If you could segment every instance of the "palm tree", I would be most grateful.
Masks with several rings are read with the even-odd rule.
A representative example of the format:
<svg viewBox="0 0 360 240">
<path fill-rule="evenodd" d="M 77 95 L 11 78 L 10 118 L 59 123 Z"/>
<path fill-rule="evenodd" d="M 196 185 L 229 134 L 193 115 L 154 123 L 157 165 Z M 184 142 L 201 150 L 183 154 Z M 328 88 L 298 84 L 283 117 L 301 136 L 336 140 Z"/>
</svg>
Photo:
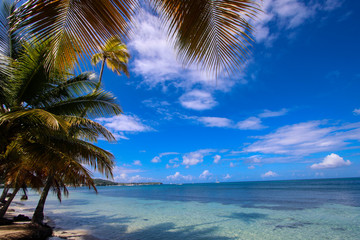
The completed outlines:
<svg viewBox="0 0 360 240">
<path fill-rule="evenodd" d="M 99 124 L 84 117 L 94 117 L 106 115 L 115 115 L 122 112 L 111 94 L 98 89 L 93 73 L 85 73 L 75 76 L 69 73 L 68 69 L 46 68 L 46 58 L 49 54 L 49 41 L 38 41 L 34 39 L 29 42 L 23 42 L 18 51 L 4 51 L 13 47 L 5 47 L 12 44 L 11 38 L 13 31 L 8 26 L 0 38 L 3 42 L 0 48 L 0 54 L 2 67 L 0 72 L 1 76 L 0 103 L 2 111 L 0 113 L 0 131 L 1 135 L 0 158 L 0 166 L 1 176 L 7 183 L 7 189 L 13 188 L 14 190 L 7 202 L 0 210 L 0 218 L 4 215 L 19 189 L 28 186 L 37 189 L 43 188 L 39 202 L 33 216 L 33 223 L 42 223 L 44 206 L 50 187 L 55 190 L 60 201 L 61 199 L 61 189 L 67 195 L 66 183 L 75 186 L 83 184 L 96 189 L 90 173 L 82 164 L 88 165 L 102 173 L 107 177 L 112 177 L 113 158 L 112 154 L 90 143 L 102 137 L 110 141 L 114 140 L 112 134 Z M 85 115 L 81 115 L 85 109 L 89 109 Z M 4 17 L 2 23 L 6 23 L 7 17 Z"/>
<path fill-rule="evenodd" d="M 105 63 L 107 63 L 107 67 L 111 69 L 111 70 L 119 75 L 123 72 L 129 77 L 129 73 L 127 68 L 127 64 L 130 56 L 125 45 L 118 36 L 114 36 L 109 38 L 104 45 L 100 47 L 100 51 L 92 56 L 91 61 L 92 64 L 95 65 L 101 61 L 102 61 L 98 85 L 96 87 L 96 91 L 100 87 Z"/>
<path fill-rule="evenodd" d="M 0 130 L 2 134 L 2 141 L 5 145 L 0 148 L 0 170 L 10 187 L 15 188 L 12 196 L 0 212 L 0 217 L 4 214 L 19 188 L 26 185 L 36 188 L 44 187 L 33 219 L 34 223 L 41 223 L 43 219 L 43 209 L 48 192 L 52 186 L 57 192 L 59 199 L 61 199 L 61 188 L 66 193 L 65 183 L 75 186 L 82 184 L 94 187 L 90 173 L 80 164 L 88 164 L 108 177 L 112 176 L 113 157 L 109 152 L 102 150 L 87 141 L 96 141 L 100 136 L 110 141 L 114 140 L 112 134 L 99 124 L 84 117 L 93 117 L 118 114 L 122 112 L 115 99 L 111 94 L 101 90 L 95 91 L 97 83 L 94 78 L 94 74 L 84 73 L 77 76 L 54 69 L 48 71 L 45 66 L 45 62 L 48 46 L 47 42 L 33 43 L 24 43 L 22 52 L 16 60 L 11 62 L 12 66 L 7 88 L 9 93 L 4 101 L 0 103 L 7 111 L 0 113 Z M 89 109 L 84 116 L 78 117 L 85 109 Z"/>
<path fill-rule="evenodd" d="M 65 67 L 69 64 L 76 64 L 79 59 L 85 60 L 84 56 L 90 57 L 110 36 L 119 35 L 126 40 L 134 28 L 134 19 L 141 4 L 148 3 L 162 20 L 169 36 L 173 37 L 179 58 L 185 64 L 197 63 L 203 69 L 212 71 L 216 73 L 237 71 L 249 55 L 249 47 L 252 41 L 252 28 L 249 19 L 255 19 L 260 10 L 258 0 L 198 0 L 194 1 L 184 0 L 150 0 L 140 3 L 136 0 L 104 0 L 100 1 L 94 0 L 82 1 L 60 0 L 28 0 L 18 8 L 12 16 L 12 20 L 23 35 L 29 34 L 40 39 L 51 39 L 51 53 L 48 57 L 48 64 Z"/>
<path fill-rule="evenodd" d="M 39 141 L 34 144 L 30 142 L 28 147 L 38 149 L 49 150 L 43 154 L 41 164 L 35 168 L 42 169 L 46 178 L 42 192 L 39 201 L 32 218 L 32 222 L 41 224 L 44 217 L 44 206 L 50 188 L 53 188 L 59 199 L 61 202 L 61 192 L 63 191 L 65 195 L 68 195 L 66 185 L 76 186 L 85 185 L 91 187 L 96 191 L 91 174 L 82 164 L 92 165 L 99 171 L 108 177 L 112 176 L 111 170 L 113 166 L 113 155 L 110 153 L 87 142 L 76 138 L 71 135 L 65 136 L 60 133 L 57 137 L 51 136 L 52 144 L 48 144 L 48 139 L 44 139 L 44 144 Z M 72 147 L 68 147 L 70 143 Z"/>
</svg>

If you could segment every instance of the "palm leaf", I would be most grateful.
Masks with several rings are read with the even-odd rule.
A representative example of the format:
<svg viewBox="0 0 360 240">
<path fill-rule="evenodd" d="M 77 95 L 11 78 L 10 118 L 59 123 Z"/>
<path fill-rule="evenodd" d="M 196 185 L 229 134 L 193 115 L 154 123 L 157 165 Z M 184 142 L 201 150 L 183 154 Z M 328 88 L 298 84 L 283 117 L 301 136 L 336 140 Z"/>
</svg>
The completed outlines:
<svg viewBox="0 0 360 240">
<path fill-rule="evenodd" d="M 153 0 L 155 6 L 164 22 L 169 25 L 168 33 L 174 36 L 177 49 L 179 53 L 179 57 L 185 64 L 200 63 L 203 69 L 217 73 L 224 71 L 230 72 L 236 70 L 240 67 L 249 55 L 249 47 L 252 41 L 251 35 L 252 29 L 248 22 L 248 19 L 254 18 L 259 10 L 258 6 L 254 0 L 198 0 L 194 1 L 182 0 Z"/>
<path fill-rule="evenodd" d="M 131 18 L 136 0 L 91 0 L 83 1 L 61 0 L 29 0 L 16 10 L 12 18 L 15 23 L 16 28 L 20 30 L 22 34 L 29 33 L 38 37 L 38 39 L 51 39 L 52 44 L 51 51 L 53 59 L 48 61 L 48 64 L 58 66 L 64 69 L 68 63 L 74 63 L 78 55 L 90 57 L 96 50 L 101 45 L 111 36 L 119 34 L 124 37 L 127 36 L 129 30 L 128 23 Z"/>
<path fill-rule="evenodd" d="M 85 109 L 88 117 L 97 117 L 107 115 L 119 115 L 122 111 L 119 106 L 116 102 L 116 98 L 111 95 L 110 93 L 102 91 L 98 91 L 90 94 L 73 99 L 69 99 L 62 101 L 57 102 L 50 105 L 45 108 L 47 110 L 58 115 L 66 115 L 79 116 L 84 113 Z"/>
<path fill-rule="evenodd" d="M 69 130 L 70 125 L 60 117 L 50 113 L 50 112 L 40 109 L 31 109 L 29 110 L 25 110 L 13 111 L 5 113 L 0 115 L 0 128 L 5 124 L 7 128 L 14 127 L 21 127 L 20 125 L 29 127 L 33 126 L 43 127 L 55 130 Z"/>
<path fill-rule="evenodd" d="M 66 116 L 64 119 L 71 124 L 71 128 L 70 132 L 74 133 L 75 134 L 77 138 L 84 139 L 92 142 L 96 142 L 99 137 L 103 137 L 104 138 L 108 141 L 115 141 L 115 138 L 110 131 L 109 131 L 104 127 L 100 124 L 96 122 L 89 119 L 78 117 L 70 116 Z"/>
</svg>

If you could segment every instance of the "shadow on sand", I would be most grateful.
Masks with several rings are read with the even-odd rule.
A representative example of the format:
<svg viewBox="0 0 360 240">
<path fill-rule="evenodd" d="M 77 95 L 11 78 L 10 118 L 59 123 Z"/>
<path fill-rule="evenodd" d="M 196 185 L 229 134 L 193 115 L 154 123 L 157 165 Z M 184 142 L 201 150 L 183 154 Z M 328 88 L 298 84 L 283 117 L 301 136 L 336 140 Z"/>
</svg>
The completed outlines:
<svg viewBox="0 0 360 240">
<path fill-rule="evenodd" d="M 100 215 L 96 212 L 85 215 L 79 212 L 71 212 L 71 218 L 69 218 L 67 213 L 54 215 L 50 217 L 60 226 L 73 226 L 73 228 L 84 228 L 89 229 L 89 234 L 88 239 L 93 239 L 136 240 L 140 239 L 173 240 L 225 240 L 236 239 L 217 235 L 216 232 L 218 228 L 213 226 L 209 227 L 202 227 L 198 229 L 199 225 L 191 225 L 183 227 L 177 227 L 173 222 L 167 222 L 148 226 L 141 229 L 129 232 L 128 230 L 135 218 L 131 217 L 118 217 L 117 215 L 107 216 Z M 60 229 L 60 231 L 71 231 L 71 229 Z M 142 219 L 142 221 L 151 221 L 151 219 Z"/>
</svg>

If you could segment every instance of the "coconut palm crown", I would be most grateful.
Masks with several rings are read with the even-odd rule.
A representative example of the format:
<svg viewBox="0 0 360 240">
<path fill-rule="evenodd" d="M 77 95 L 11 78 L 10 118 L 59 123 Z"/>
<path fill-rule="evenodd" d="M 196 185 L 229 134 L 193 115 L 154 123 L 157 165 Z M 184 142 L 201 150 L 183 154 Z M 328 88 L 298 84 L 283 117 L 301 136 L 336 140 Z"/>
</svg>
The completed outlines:
<svg viewBox="0 0 360 240">
<path fill-rule="evenodd" d="M 102 64 L 100 72 L 99 81 L 97 88 L 99 88 L 101 84 L 101 81 L 105 63 L 106 63 L 107 67 L 111 69 L 111 70 L 121 76 L 121 72 L 125 73 L 129 78 L 129 73 L 127 68 L 127 64 L 129 60 L 130 56 L 127 49 L 126 45 L 122 42 L 119 36 L 114 36 L 109 38 L 103 46 L 99 47 L 100 52 L 97 53 L 92 56 L 91 61 L 92 64 L 95 65 L 101 61 L 102 61 Z"/>
</svg>

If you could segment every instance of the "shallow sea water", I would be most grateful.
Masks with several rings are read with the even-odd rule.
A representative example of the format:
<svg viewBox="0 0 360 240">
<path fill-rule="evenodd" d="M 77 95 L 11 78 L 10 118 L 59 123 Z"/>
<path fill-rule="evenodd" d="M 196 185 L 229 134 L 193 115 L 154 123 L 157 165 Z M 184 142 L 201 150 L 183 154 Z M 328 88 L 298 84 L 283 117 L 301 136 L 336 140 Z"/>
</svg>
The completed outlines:
<svg viewBox="0 0 360 240">
<path fill-rule="evenodd" d="M 70 191 L 70 196 L 60 204 L 53 195 L 47 200 L 45 214 L 56 222 L 56 226 L 64 230 L 75 229 L 87 229 L 91 235 L 101 239 L 161 239 L 183 240 L 188 239 L 200 240 L 232 239 L 359 239 L 360 233 L 360 179 L 338 179 L 334 180 L 313 180 L 293 181 L 196 184 L 122 187 L 124 186 L 98 187 L 98 194 L 83 188 L 78 188 Z M 26 202 L 26 206 L 33 209 L 36 205 L 37 198 L 35 194 L 30 194 L 30 200 Z"/>
</svg>

